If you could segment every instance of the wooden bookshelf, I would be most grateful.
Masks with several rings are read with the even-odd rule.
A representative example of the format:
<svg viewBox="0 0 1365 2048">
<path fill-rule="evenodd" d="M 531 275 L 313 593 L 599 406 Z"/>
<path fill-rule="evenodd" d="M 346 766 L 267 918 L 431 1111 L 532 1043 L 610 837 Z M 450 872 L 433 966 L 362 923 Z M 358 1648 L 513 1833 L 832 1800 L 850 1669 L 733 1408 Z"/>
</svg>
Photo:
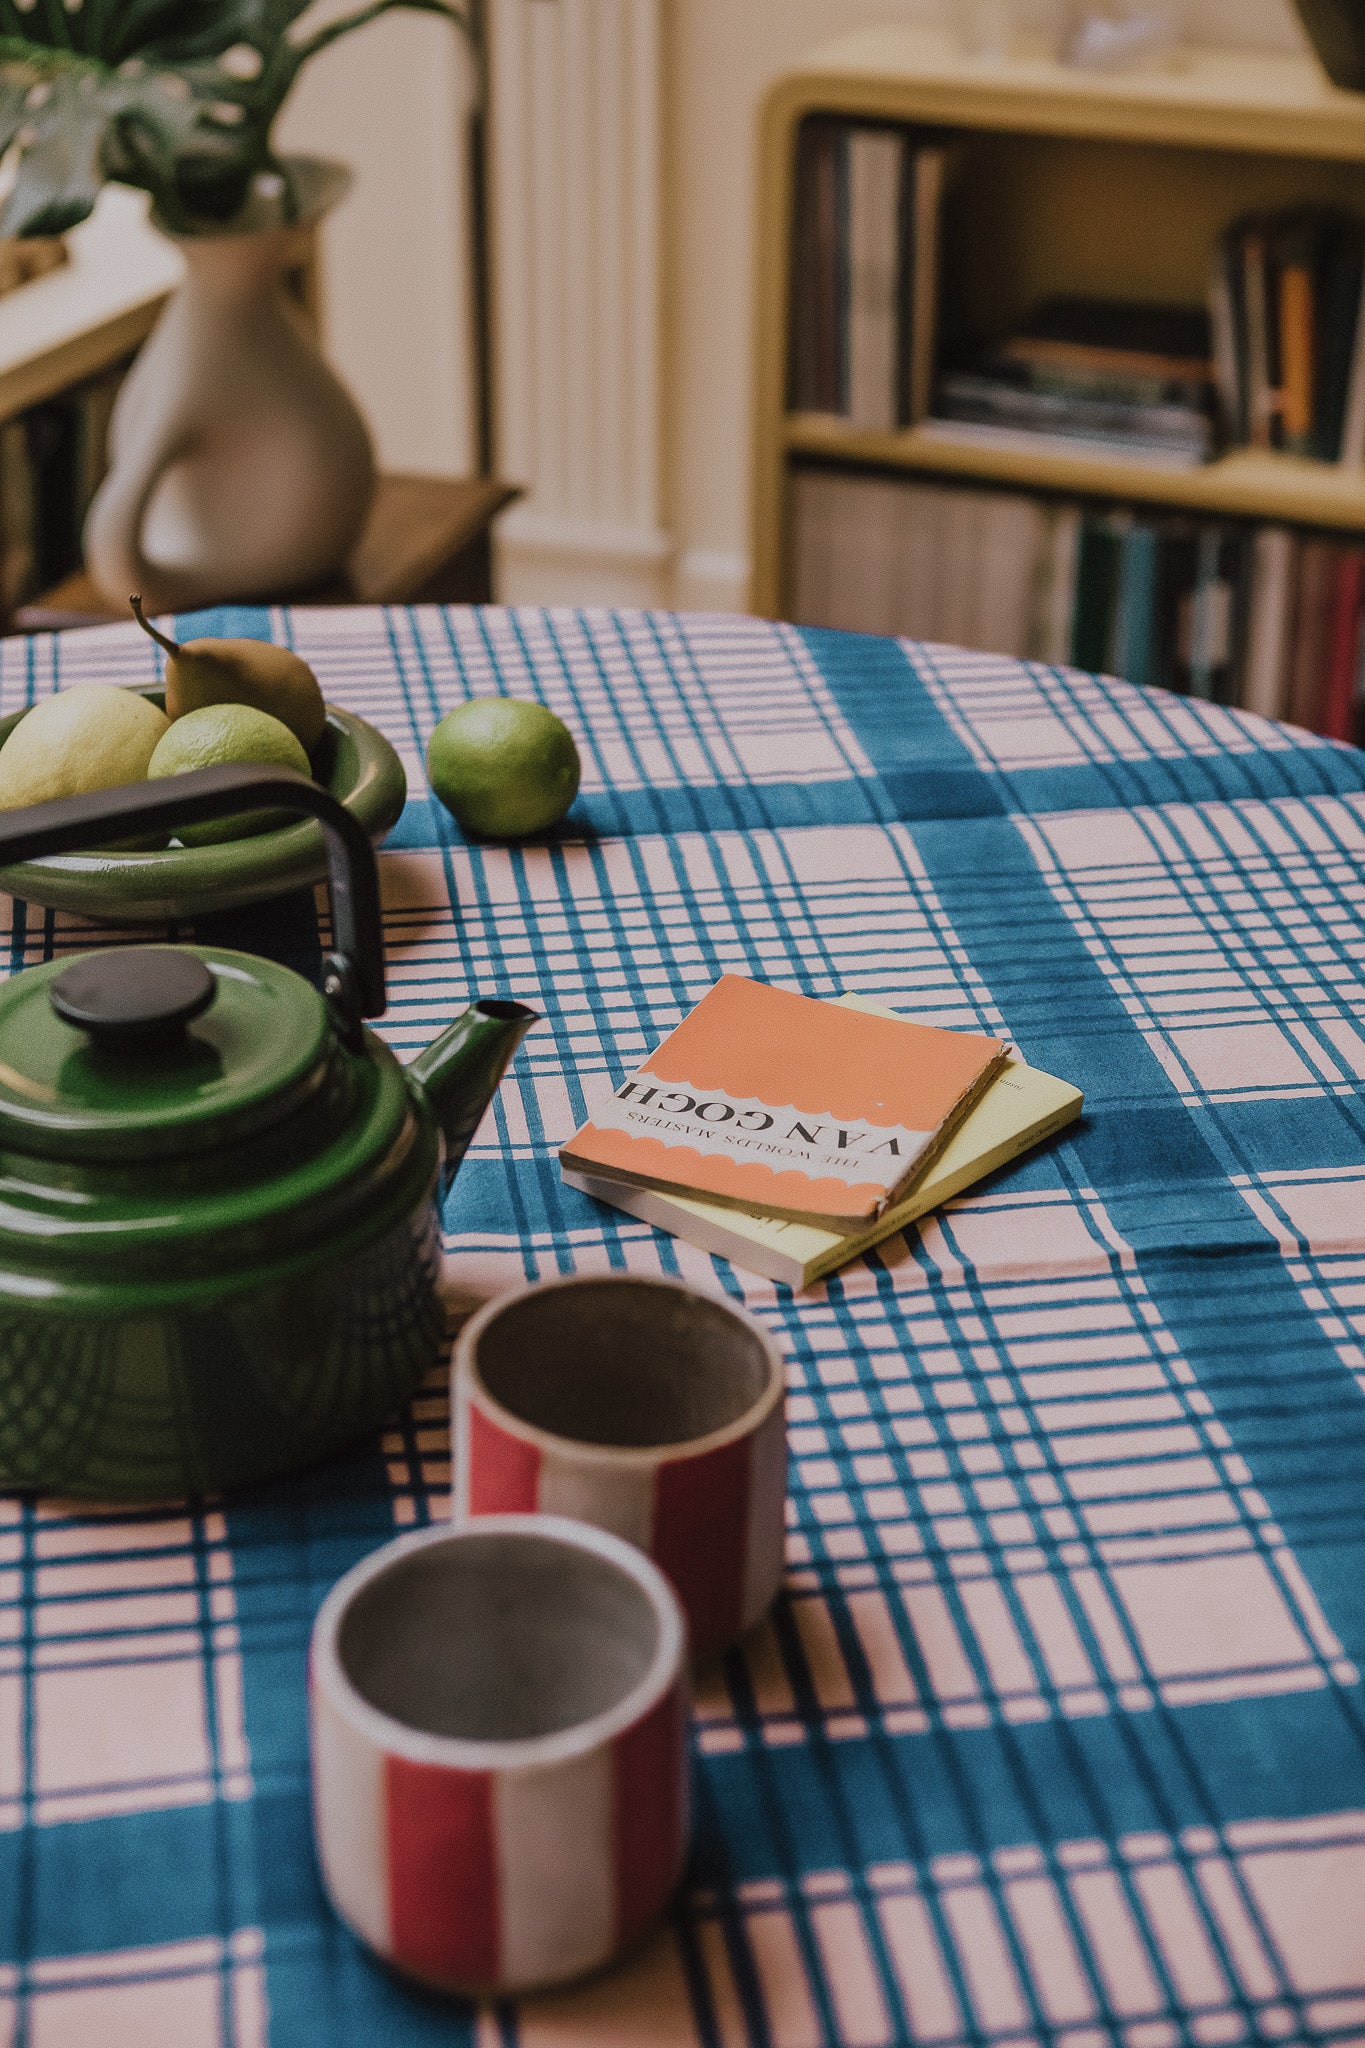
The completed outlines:
<svg viewBox="0 0 1365 2048">
<path fill-rule="evenodd" d="M 1203 304 L 1212 250 L 1223 227 L 1239 213 L 1308 204 L 1365 211 L 1365 97 L 1334 89 L 1311 59 L 1232 50 L 1185 48 L 1163 69 L 1119 74 L 1084 74 L 1027 51 L 1005 63 L 974 62 L 949 31 L 909 26 L 858 31 L 825 47 L 774 85 L 763 115 L 760 155 L 752 512 L 755 610 L 782 617 L 787 599 L 787 479 L 794 461 L 821 461 L 1017 488 L 1101 503 L 1130 504 L 1365 535 L 1365 473 L 1263 451 L 1238 450 L 1195 470 L 1169 470 L 1090 451 L 938 437 L 930 427 L 870 434 L 833 415 L 790 414 L 787 408 L 794 168 L 798 127 L 810 115 L 897 120 L 960 142 L 960 164 L 944 220 L 943 327 L 946 339 L 1006 331 L 1052 292 Z"/>
</svg>

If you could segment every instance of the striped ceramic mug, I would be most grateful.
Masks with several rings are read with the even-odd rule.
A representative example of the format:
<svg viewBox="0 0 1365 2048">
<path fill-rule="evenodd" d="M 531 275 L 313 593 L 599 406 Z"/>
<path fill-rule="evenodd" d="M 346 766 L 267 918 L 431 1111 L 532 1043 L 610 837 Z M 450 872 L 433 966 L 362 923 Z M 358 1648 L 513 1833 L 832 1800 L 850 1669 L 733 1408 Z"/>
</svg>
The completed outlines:
<svg viewBox="0 0 1365 2048">
<path fill-rule="evenodd" d="M 476 1995 L 510 1994 L 569 1979 L 602 1965 L 654 1920 L 676 1886 L 685 1856 L 688 1827 L 686 1629 L 676 1597 L 662 1574 L 635 1548 L 601 1531 L 557 1518 L 500 1515 L 472 1525 L 428 1529 L 393 1542 L 362 1562 L 332 1589 L 318 1615 L 311 1640 L 309 1697 L 315 1842 L 325 1887 L 340 1917 L 389 1964 L 433 1987 Z"/>
<path fill-rule="evenodd" d="M 786 1466 L 783 1367 L 778 1349 L 754 1318 L 722 1301 L 671 1281 L 623 1274 L 541 1282 L 491 1301 L 465 1327 L 457 1344 L 452 1389 L 455 1518 L 533 1511 L 573 1517 L 627 1538 L 649 1554 L 672 1579 L 688 1616 L 694 1653 L 701 1658 L 730 1643 L 766 1611 L 780 1585 L 783 1570 Z"/>
</svg>

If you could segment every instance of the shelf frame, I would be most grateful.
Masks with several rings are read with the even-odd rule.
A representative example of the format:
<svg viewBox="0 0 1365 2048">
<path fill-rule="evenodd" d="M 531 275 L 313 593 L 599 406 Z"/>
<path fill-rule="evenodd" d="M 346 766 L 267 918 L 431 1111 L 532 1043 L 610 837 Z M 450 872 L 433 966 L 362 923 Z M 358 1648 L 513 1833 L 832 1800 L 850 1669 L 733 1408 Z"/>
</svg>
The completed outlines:
<svg viewBox="0 0 1365 2048">
<path fill-rule="evenodd" d="M 110 185 L 101 194 L 93 216 L 67 234 L 68 263 L 0 298 L 0 420 L 10 419 L 130 357 L 148 336 L 183 272 L 183 261 L 172 243 L 149 226 L 145 195 Z"/>
<path fill-rule="evenodd" d="M 805 458 L 1071 497 L 1365 535 L 1365 474 L 1276 453 L 1239 449 L 1194 470 L 1168 470 L 1085 449 L 1063 450 L 1051 439 L 1037 450 L 937 438 L 918 429 L 874 435 L 829 415 L 790 415 L 787 409 L 795 153 L 799 125 L 810 115 L 891 120 L 938 130 L 1159 146 L 1328 166 L 1365 166 L 1365 97 L 1333 88 L 1311 59 L 1239 50 L 1184 48 L 1168 69 L 1100 75 L 1072 70 L 1035 51 L 992 66 L 972 60 L 950 33 L 925 26 L 860 30 L 821 49 L 775 83 L 764 106 L 760 135 L 754 344 L 752 533 L 753 609 L 780 618 L 786 608 L 787 478 L 792 461 Z"/>
</svg>

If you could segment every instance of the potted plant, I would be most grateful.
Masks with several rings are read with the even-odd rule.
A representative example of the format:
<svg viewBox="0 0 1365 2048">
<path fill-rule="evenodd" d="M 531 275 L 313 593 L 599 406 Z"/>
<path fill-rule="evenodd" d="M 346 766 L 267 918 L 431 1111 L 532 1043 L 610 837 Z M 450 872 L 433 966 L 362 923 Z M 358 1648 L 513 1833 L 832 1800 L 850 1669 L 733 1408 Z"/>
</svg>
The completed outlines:
<svg viewBox="0 0 1365 2048">
<path fill-rule="evenodd" d="M 324 363 L 291 305 L 284 278 L 302 254 L 301 238 L 343 194 L 350 177 L 342 166 L 277 158 L 270 136 L 275 118 L 302 66 L 328 45 L 397 7 L 445 16 L 475 41 L 479 14 L 443 0 L 377 0 L 308 33 L 300 28 L 309 0 L 0 0 L 0 235 L 57 235 L 87 217 L 104 182 L 117 181 L 149 192 L 153 220 L 185 253 L 187 275 L 124 384 L 110 429 L 111 469 L 91 509 L 85 536 L 87 566 L 112 597 L 136 588 L 158 609 L 182 609 L 319 582 L 342 565 L 363 526 L 375 483 L 369 436 L 350 398 Z"/>
</svg>

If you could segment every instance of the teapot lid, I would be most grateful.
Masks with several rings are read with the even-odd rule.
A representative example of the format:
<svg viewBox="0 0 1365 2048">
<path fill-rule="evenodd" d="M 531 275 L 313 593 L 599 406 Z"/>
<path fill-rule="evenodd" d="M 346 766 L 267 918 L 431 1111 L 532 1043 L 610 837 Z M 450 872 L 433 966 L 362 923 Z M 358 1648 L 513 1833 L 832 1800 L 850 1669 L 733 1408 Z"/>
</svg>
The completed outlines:
<svg viewBox="0 0 1365 2048">
<path fill-rule="evenodd" d="M 282 1119 L 321 1085 L 335 1040 L 325 999 L 296 972 L 269 960 L 220 948 L 147 946 L 112 948 L 57 960 L 24 971 L 0 988 L 0 1148 L 55 1159 L 129 1162 L 181 1156 L 242 1139 Z"/>
</svg>

